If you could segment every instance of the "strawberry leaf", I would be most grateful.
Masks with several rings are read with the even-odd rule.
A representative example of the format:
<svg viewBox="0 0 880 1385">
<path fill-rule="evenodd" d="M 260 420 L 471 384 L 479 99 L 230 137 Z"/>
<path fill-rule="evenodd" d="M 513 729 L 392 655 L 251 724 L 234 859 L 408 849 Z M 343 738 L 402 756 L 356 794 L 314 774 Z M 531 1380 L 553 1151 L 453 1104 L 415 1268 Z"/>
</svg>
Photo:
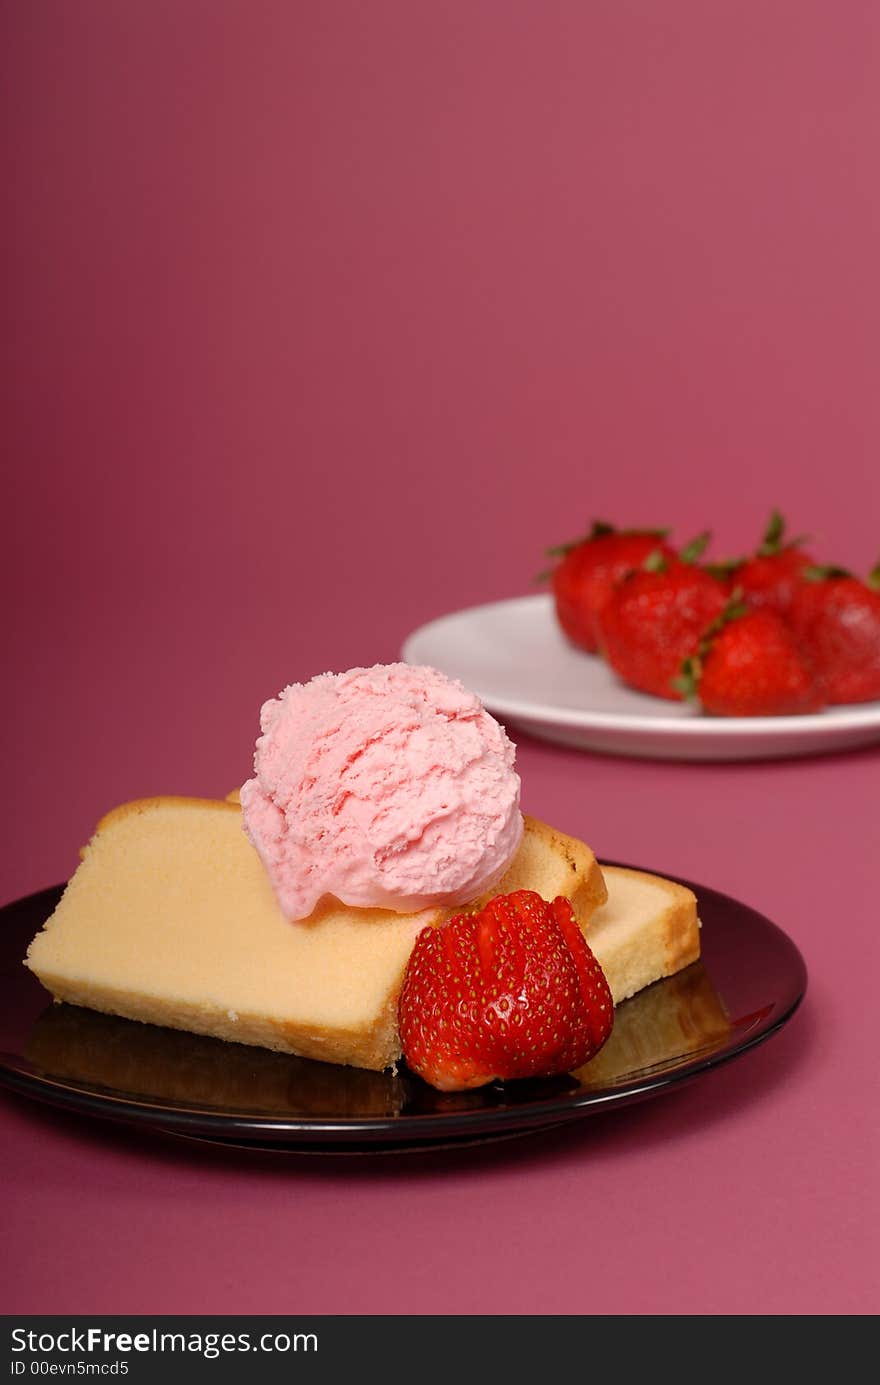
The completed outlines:
<svg viewBox="0 0 880 1385">
<path fill-rule="evenodd" d="M 705 570 L 722 581 L 729 578 L 742 567 L 747 560 L 745 557 L 736 557 L 705 564 Z"/>
<path fill-rule="evenodd" d="M 773 509 L 761 543 L 757 550 L 757 555 L 762 557 L 776 555 L 781 551 L 783 534 L 785 529 L 785 520 L 780 511 Z"/>
<path fill-rule="evenodd" d="M 679 675 L 671 679 L 671 686 L 686 699 L 692 701 L 697 699 L 699 682 L 702 671 L 702 662 L 698 655 L 694 655 L 685 659 L 682 663 Z"/>
<path fill-rule="evenodd" d="M 705 550 L 711 538 L 711 531 L 705 531 L 698 535 L 682 548 L 679 554 L 679 560 L 686 564 L 692 564 L 696 562 Z"/>
<path fill-rule="evenodd" d="M 668 537 L 670 530 L 666 528 L 634 528 L 620 529 L 604 520 L 594 520 L 588 532 L 572 541 L 544 549 L 544 555 L 550 557 L 563 557 L 576 548 L 600 538 L 615 534 L 632 537 L 642 536 L 653 537 L 662 540 Z"/>
<path fill-rule="evenodd" d="M 603 520 L 594 520 L 588 532 L 572 541 L 550 547 L 544 550 L 545 556 L 552 557 L 563 557 L 574 549 L 586 543 L 616 532 L 616 527 Z"/>
<path fill-rule="evenodd" d="M 649 572 L 664 572 L 669 568 L 668 559 L 660 548 L 651 551 L 642 562 L 642 569 Z"/>
<path fill-rule="evenodd" d="M 756 551 L 756 557 L 767 557 L 776 556 L 785 551 L 797 548 L 809 541 L 809 535 L 803 534 L 783 542 L 785 531 L 785 519 L 779 510 L 773 510 L 762 540 Z"/>
<path fill-rule="evenodd" d="M 696 699 L 699 695 L 699 685 L 704 663 L 718 634 L 729 624 L 747 614 L 750 609 L 742 599 L 742 589 L 738 587 L 733 590 L 725 606 L 716 618 L 703 631 L 694 654 L 683 661 L 679 674 L 673 681 L 672 685 L 688 699 Z"/>
<path fill-rule="evenodd" d="M 805 568 L 802 575 L 806 581 L 814 582 L 851 577 L 851 571 L 840 566 L 832 565 L 813 565 Z"/>
</svg>

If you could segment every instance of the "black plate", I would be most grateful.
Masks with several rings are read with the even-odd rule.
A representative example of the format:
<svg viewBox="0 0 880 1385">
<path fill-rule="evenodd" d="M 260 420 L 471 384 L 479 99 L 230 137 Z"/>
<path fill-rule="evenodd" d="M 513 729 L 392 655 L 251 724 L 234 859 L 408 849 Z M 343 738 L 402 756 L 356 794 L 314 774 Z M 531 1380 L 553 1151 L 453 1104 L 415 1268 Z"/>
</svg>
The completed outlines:
<svg viewBox="0 0 880 1385">
<path fill-rule="evenodd" d="M 57 903 L 62 887 L 46 890 L 0 909 L 0 1085 L 55 1106 L 211 1143 L 277 1151 L 357 1153 L 429 1148 L 514 1136 L 656 1095 L 712 1069 L 767 1039 L 791 1017 L 806 992 L 807 970 L 797 947 L 781 929 L 748 906 L 706 887 L 682 880 L 696 892 L 702 924 L 702 959 L 676 976 L 656 983 L 617 1008 L 613 1035 L 598 1056 L 577 1072 L 554 1078 L 494 1084 L 473 1092 L 438 1093 L 402 1067 L 396 1075 L 339 1067 L 108 1016 L 66 1004 L 56 1005 L 22 963 L 28 944 Z"/>
</svg>

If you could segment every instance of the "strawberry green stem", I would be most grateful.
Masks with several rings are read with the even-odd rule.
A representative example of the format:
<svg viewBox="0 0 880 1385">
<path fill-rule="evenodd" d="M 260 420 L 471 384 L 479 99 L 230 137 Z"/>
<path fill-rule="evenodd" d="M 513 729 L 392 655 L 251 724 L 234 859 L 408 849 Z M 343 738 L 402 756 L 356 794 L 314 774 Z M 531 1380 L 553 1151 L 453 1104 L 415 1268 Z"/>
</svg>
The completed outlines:
<svg viewBox="0 0 880 1385">
<path fill-rule="evenodd" d="M 785 519 L 779 510 L 774 509 L 771 513 L 762 541 L 757 550 L 757 555 L 762 557 L 775 555 L 781 551 L 781 542 L 785 527 Z"/>
<path fill-rule="evenodd" d="M 813 582 L 817 582 L 842 578 L 848 578 L 852 575 L 849 570 L 837 565 L 812 565 L 804 569 L 803 574 L 804 579 Z"/>
<path fill-rule="evenodd" d="M 545 555 L 551 557 L 563 557 L 569 552 L 585 543 L 613 534 L 619 534 L 623 536 L 637 536 L 654 537 L 660 540 L 665 539 L 670 532 L 668 528 L 636 528 L 620 529 L 604 520 L 594 520 L 588 532 L 575 540 L 545 549 Z"/>
<path fill-rule="evenodd" d="M 692 564 L 698 560 L 705 550 L 711 538 L 711 531 L 707 530 L 699 534 L 680 550 L 679 557 L 683 563 Z"/>
<path fill-rule="evenodd" d="M 585 543 L 616 532 L 615 526 L 603 520 L 594 520 L 587 533 L 571 541 L 545 549 L 545 556 L 552 557 L 563 557 L 569 552 Z"/>
<path fill-rule="evenodd" d="M 773 509 L 762 540 L 756 551 L 756 556 L 761 557 L 775 556 L 787 550 L 798 547 L 809 540 L 807 535 L 800 535 L 783 543 L 786 524 L 782 514 L 779 510 Z"/>
<path fill-rule="evenodd" d="M 717 636 L 727 625 L 748 613 L 749 608 L 742 599 L 742 588 L 735 588 L 722 611 L 710 623 L 703 632 L 694 653 L 683 661 L 678 676 L 672 680 L 673 687 L 691 701 L 697 698 L 704 662 Z"/>
</svg>

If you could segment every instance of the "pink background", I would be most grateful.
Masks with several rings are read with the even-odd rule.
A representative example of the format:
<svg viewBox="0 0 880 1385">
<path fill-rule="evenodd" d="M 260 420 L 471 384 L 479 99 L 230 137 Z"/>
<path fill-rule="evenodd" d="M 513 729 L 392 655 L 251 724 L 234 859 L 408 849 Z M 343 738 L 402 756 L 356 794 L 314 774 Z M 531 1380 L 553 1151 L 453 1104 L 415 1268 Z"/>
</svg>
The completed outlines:
<svg viewBox="0 0 880 1385">
<path fill-rule="evenodd" d="M 0 894 L 4 902 L 67 877 L 97 818 L 113 803 L 159 791 L 218 795 L 247 775 L 261 700 L 319 671 L 394 659 L 412 628 L 446 610 L 529 591 L 545 546 L 579 533 L 596 514 L 627 524 L 669 523 L 682 541 L 711 526 L 718 557 L 752 546 L 774 504 L 814 538 L 815 555 L 865 571 L 880 555 L 877 229 L 880 210 L 880 13 L 872 0 L 368 0 L 240 0 L 15 0 L 4 7 L 8 303 L 4 430 L 9 467 L 2 580 L 8 603 L 2 688 L 3 766 L 9 800 Z M 686 875 L 736 895 L 778 920 L 802 947 L 812 976 L 807 1006 L 773 1042 L 706 1081 L 650 1104 L 494 1150 L 364 1162 L 241 1159 L 132 1137 L 4 1097 L 0 1110 L 12 1205 L 5 1312 L 829 1314 L 876 1313 L 878 1257 L 875 1040 L 877 751 L 753 765 L 641 764 L 520 741 L 526 809 L 586 838 L 600 854 Z"/>
</svg>

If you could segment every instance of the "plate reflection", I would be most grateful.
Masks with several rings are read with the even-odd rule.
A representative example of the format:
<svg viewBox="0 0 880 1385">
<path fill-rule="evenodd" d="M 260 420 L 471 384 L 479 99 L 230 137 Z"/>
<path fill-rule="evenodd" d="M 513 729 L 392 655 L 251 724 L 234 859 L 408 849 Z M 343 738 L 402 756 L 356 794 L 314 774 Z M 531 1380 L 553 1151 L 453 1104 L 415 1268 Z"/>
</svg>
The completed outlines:
<svg viewBox="0 0 880 1385">
<path fill-rule="evenodd" d="M 439 1093 L 406 1071 L 379 1073 L 328 1064 L 127 1020 L 65 1004 L 50 1004 L 33 1025 L 23 1054 L 29 1066 L 47 1078 L 140 1103 L 157 1102 L 229 1116 L 312 1121 L 387 1119 L 402 1115 L 428 1115 L 517 1106 L 569 1094 L 618 1088 L 665 1070 L 671 1072 L 726 1044 L 732 1031 L 728 1012 L 705 967 L 699 961 L 677 975 L 656 983 L 617 1008 L 613 1033 L 600 1054 L 573 1074 L 490 1086 L 463 1093 Z"/>
</svg>

